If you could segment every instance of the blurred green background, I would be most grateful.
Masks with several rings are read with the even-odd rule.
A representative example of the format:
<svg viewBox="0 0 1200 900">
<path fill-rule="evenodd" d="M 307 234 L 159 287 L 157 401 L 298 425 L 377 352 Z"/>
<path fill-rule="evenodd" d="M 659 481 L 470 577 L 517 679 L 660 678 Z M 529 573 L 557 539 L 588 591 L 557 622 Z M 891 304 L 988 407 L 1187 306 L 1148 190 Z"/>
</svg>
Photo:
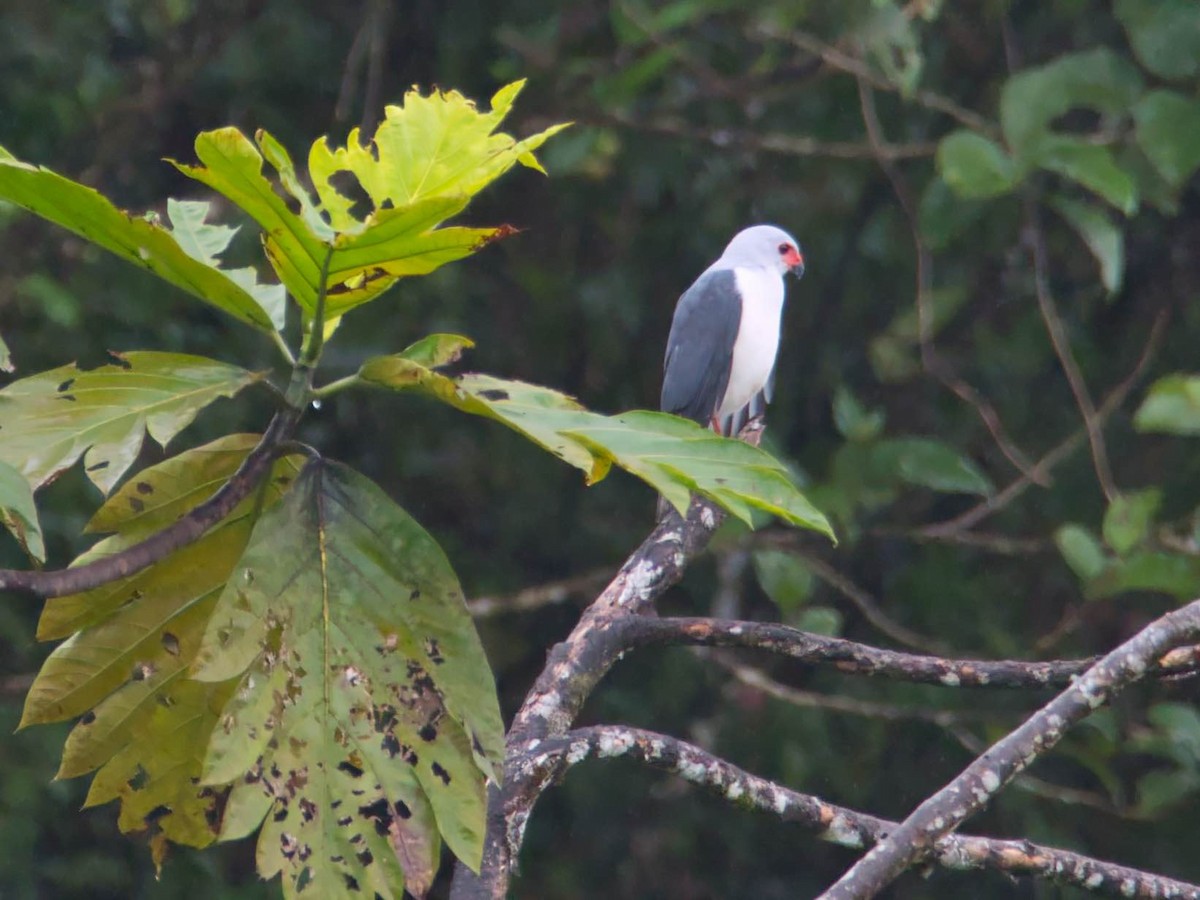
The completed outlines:
<svg viewBox="0 0 1200 900">
<path fill-rule="evenodd" d="M 771 530 L 755 538 L 729 527 L 662 606 L 665 610 L 779 620 L 890 647 L 916 643 L 961 656 L 1051 658 L 1100 653 L 1199 589 L 1200 454 L 1183 434 L 1200 431 L 1200 392 L 1176 384 L 1135 426 L 1133 415 L 1155 377 L 1196 367 L 1200 344 L 1200 197 L 1190 176 L 1200 162 L 1200 6 L 1188 0 L 759 1 L 703 0 L 429 0 L 316 3 L 309 0 L 7 0 L 0 9 L 0 142 L 14 154 L 93 185 L 130 210 L 163 209 L 167 197 L 208 196 L 161 159 L 191 160 L 195 132 L 227 124 L 269 130 L 299 155 L 316 136 L 366 128 L 410 86 L 456 88 L 482 103 L 504 82 L 530 79 L 506 129 L 521 136 L 563 119 L 577 122 L 541 153 L 550 177 L 516 170 L 469 208 L 466 221 L 514 224 L 521 234 L 425 278 L 410 280 L 348 319 L 324 357 L 329 378 L 436 330 L 474 337 L 467 367 L 562 388 L 604 413 L 656 405 L 664 342 L 676 298 L 743 225 L 775 221 L 802 240 L 809 272 L 791 287 L 768 443 L 837 520 L 839 547 Z M 624 722 L 676 734 L 782 783 L 877 815 L 902 816 L 1046 697 L 874 683 L 755 656 L 713 658 L 678 649 L 644 651 L 622 662 L 585 709 L 584 722 Z M 415 398 L 351 394 L 325 404 L 304 423 L 303 438 L 373 477 L 442 541 L 471 598 L 510 599 L 523 588 L 614 570 L 649 528 L 655 500 L 641 484 L 618 473 L 596 487 L 509 431 Z M 809 897 L 836 878 L 854 854 L 625 762 L 587 763 L 544 797 L 531 822 L 515 897 Z M 1194 682 L 1139 687 L 1083 725 L 967 830 L 1042 841 L 1199 882 L 1200 724 Z M 52 226 L 0 204 L 0 326 L 20 375 L 129 348 L 181 350 L 254 367 L 274 364 L 269 342 Z M 67 724 L 0 739 L 0 898 L 247 898 L 279 895 L 255 877 L 252 843 L 172 854 L 157 882 L 144 844 L 117 834 L 113 806 L 79 813 L 87 779 L 52 783 Z M 479 618 L 509 716 L 557 640 L 570 629 L 595 580 L 560 603 Z M 1030 252 L 1044 238 L 1046 295 L 1096 405 L 1123 382 L 1128 392 L 1104 422 L 1116 502 L 1095 472 L 1077 403 L 1049 337 Z M 0 720 L 15 728 L 25 686 L 48 649 L 32 639 L 38 608 L 21 597 L 0 604 Z M 101 498 L 75 470 L 38 495 L 54 565 L 85 547 L 78 532 Z M 889 897 L 1052 897 L 1081 895 L 997 875 L 936 872 L 902 878 Z M 978 410 L 1030 461 L 1073 439 L 1043 479 L 976 523 L 942 527 L 1022 476 Z M 178 446 L 263 426 L 267 407 L 251 395 L 208 410 Z M 809 693 L 799 707 L 736 680 L 731 659 Z M 933 366 L 922 366 L 916 299 L 919 274 L 926 279 Z M 24 565 L 12 541 L 2 540 L 0 565 Z M 246 228 L 232 254 L 251 259 L 255 242 Z M 906 202 L 927 252 L 921 270 Z"/>
</svg>

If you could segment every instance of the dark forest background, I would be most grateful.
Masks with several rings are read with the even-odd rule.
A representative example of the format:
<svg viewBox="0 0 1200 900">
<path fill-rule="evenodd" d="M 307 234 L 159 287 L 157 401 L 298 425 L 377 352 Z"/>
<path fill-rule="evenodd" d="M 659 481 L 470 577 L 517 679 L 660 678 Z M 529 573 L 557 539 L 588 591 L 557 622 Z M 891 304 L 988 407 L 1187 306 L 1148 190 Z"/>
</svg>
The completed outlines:
<svg viewBox="0 0 1200 900">
<path fill-rule="evenodd" d="M 316 3 L 305 0 L 7 0 L 0 9 L 0 144 L 142 211 L 201 190 L 161 159 L 191 160 L 195 133 L 226 124 L 269 130 L 298 155 L 318 136 L 371 125 L 409 86 L 455 88 L 481 102 L 516 77 L 530 80 L 507 130 L 520 136 L 565 119 L 577 123 L 541 151 L 549 176 L 517 170 L 469 208 L 468 222 L 508 222 L 522 231 L 471 259 L 409 282 L 349 319 L 324 362 L 331 377 L 434 331 L 475 338 L 468 367 L 553 386 L 606 413 L 656 405 L 663 348 L 675 299 L 741 226 L 777 222 L 802 241 L 809 271 L 791 286 L 768 441 L 837 523 L 840 546 L 770 530 L 754 537 L 729 525 L 664 606 L 671 611 L 772 619 L 886 646 L 914 645 L 960 656 L 1037 659 L 1084 656 L 1106 650 L 1200 588 L 1200 454 L 1182 432 L 1200 431 L 1200 391 L 1166 396 L 1167 413 L 1133 418 L 1155 378 L 1196 367 L 1200 348 L 1200 195 L 1189 177 L 1200 160 L 1200 18 L 1186 0 L 999 2 L 639 0 L 429 0 Z M 347 393 L 309 417 L 304 437 L 378 481 L 444 545 L 476 609 L 507 716 L 584 604 L 649 529 L 655 500 L 643 485 L 617 473 L 596 487 L 507 430 L 415 398 Z M 899 818 L 1047 697 L 884 684 L 754 656 L 718 657 L 672 648 L 640 652 L 621 663 L 585 710 L 585 722 L 625 722 L 686 737 L 756 773 L 862 811 Z M 852 853 L 626 762 L 583 765 L 544 797 L 531 822 L 514 894 L 522 898 L 810 897 L 852 863 Z M 1199 881 L 1200 722 L 1194 681 L 1137 688 L 1089 720 L 969 827 L 972 832 L 1032 839 Z M 47 224 L 0 204 L 0 328 L 21 374 L 142 347 L 205 354 L 253 368 L 274 362 L 267 341 Z M 279 895 L 256 879 L 251 842 L 171 855 L 158 882 L 145 847 L 118 834 L 113 806 L 79 812 L 88 779 L 52 783 L 67 724 L 0 736 L 0 898 L 247 898 Z M 49 648 L 33 641 L 37 607 L 23 599 L 0 605 L 0 730 L 16 727 L 26 686 Z M 53 564 L 69 561 L 99 496 L 77 469 L 38 495 Z M 895 897 L 1077 897 L 1046 885 L 940 871 L 899 881 Z M 245 399 L 209 410 L 177 446 L 263 425 L 268 411 Z M 1012 116 L 1098 149 L 1021 164 Z M 1057 328 L 1104 427 L 1099 456 L 1052 338 Z M 1021 95 L 1012 74 L 1085 54 L 1078 72 L 1050 74 Z M 1019 159 L 975 145 L 956 156 L 938 142 L 962 128 Z M 747 664 L 797 691 L 788 702 L 747 683 Z M 1003 492 L 1064 441 L 1027 490 Z M 997 510 L 970 521 L 982 486 L 991 484 Z M 1186 102 L 1163 110 L 1145 98 L 1166 90 Z M 0 564 L 23 564 L 13 542 L 2 541 Z M 926 348 L 916 303 L 925 278 Z"/>
</svg>

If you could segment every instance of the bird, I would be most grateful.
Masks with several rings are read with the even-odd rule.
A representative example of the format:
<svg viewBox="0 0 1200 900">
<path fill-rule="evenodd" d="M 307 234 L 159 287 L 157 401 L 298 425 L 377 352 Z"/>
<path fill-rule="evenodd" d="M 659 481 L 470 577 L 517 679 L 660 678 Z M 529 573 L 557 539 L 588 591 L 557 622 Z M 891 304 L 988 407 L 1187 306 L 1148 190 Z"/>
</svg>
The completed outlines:
<svg viewBox="0 0 1200 900">
<path fill-rule="evenodd" d="M 774 225 L 760 224 L 743 229 L 731 239 L 721 256 L 683 293 L 676 304 L 665 355 L 660 410 L 694 420 L 724 436 L 736 435 L 749 420 L 762 414 L 771 399 L 785 293 L 784 277 L 789 273 L 801 277 L 804 272 L 804 259 L 799 243 L 789 233 Z"/>
</svg>

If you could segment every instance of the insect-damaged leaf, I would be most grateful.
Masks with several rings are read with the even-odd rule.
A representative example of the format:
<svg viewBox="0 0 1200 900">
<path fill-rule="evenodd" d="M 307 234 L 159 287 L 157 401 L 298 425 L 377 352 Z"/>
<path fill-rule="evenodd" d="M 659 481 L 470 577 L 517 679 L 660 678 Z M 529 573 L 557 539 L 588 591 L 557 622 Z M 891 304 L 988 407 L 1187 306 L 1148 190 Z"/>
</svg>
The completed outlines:
<svg viewBox="0 0 1200 900">
<path fill-rule="evenodd" d="M 742 442 L 725 438 L 678 417 L 639 410 L 610 417 L 587 411 L 572 398 L 547 388 L 473 373 L 451 379 L 415 362 L 411 348 L 398 355 L 369 359 L 358 372 L 363 381 L 399 390 L 414 390 L 436 398 L 463 411 L 501 422 L 584 472 L 589 484 L 601 480 L 614 464 L 647 482 L 681 511 L 686 510 L 692 492 L 706 496 L 748 524 L 753 524 L 753 509 L 765 511 L 794 524 L 834 536 L 827 520 L 798 490 L 784 466 L 766 452 Z"/>
<path fill-rule="evenodd" d="M 518 81 L 494 95 L 491 112 L 481 113 L 457 91 L 437 92 L 427 97 L 410 90 L 401 106 L 387 106 L 384 121 L 367 147 L 361 144 L 358 130 L 351 131 L 346 147 L 331 149 L 323 138 L 312 145 L 308 162 L 316 197 L 309 193 L 284 147 L 268 133 L 259 131 L 254 142 L 233 127 L 202 133 L 194 144 L 201 166 L 176 165 L 184 172 L 229 197 L 263 227 L 266 254 L 284 285 L 310 318 L 315 309 L 328 253 L 326 313 L 331 320 L 379 295 L 401 277 L 428 273 L 449 262 L 463 258 L 512 230 L 506 226 L 486 228 L 438 227 L 464 209 L 474 195 L 518 162 L 541 170 L 532 152 L 563 126 L 555 126 L 521 141 L 496 131 L 523 84 Z M 294 213 L 263 172 L 264 160 L 276 171 L 282 188 L 300 208 Z M 364 193 L 362 210 L 345 191 Z"/>
<path fill-rule="evenodd" d="M 83 455 L 88 477 L 107 494 L 136 458 L 146 432 L 163 446 L 193 421 L 199 411 L 220 397 L 229 397 L 262 378 L 261 374 L 202 357 L 147 351 L 137 351 L 114 356 L 115 363 L 87 371 L 68 365 L 19 380 L 0 390 L 0 460 L 18 468 L 34 488 L 45 484 Z"/>
<path fill-rule="evenodd" d="M 88 796 L 88 805 L 121 798 L 120 828 L 126 831 L 153 830 L 152 845 L 157 860 L 165 850 L 165 840 L 201 847 L 217 837 L 214 792 L 199 785 L 206 743 L 235 684 L 198 684 L 185 677 L 218 593 L 246 545 L 259 499 L 250 497 L 200 539 L 140 573 L 86 593 L 49 600 L 39 625 L 39 638 L 76 633 L 52 653 L 29 692 L 22 724 L 51 721 L 86 713 L 68 736 L 57 778 L 74 777 L 100 767 Z M 91 531 L 116 531 L 81 557 L 78 563 L 123 550 L 184 514 L 208 496 L 230 476 L 260 438 L 239 433 L 186 452 L 142 472 L 113 495 L 92 520 Z M 277 461 L 260 499 L 263 507 L 271 507 L 299 471 L 294 457 Z"/>
<path fill-rule="evenodd" d="M 420 881 L 436 859 L 436 828 L 456 855 L 475 868 L 480 863 L 484 830 L 485 776 L 495 777 L 502 754 L 503 732 L 491 675 L 454 573 L 433 538 L 371 482 L 341 465 L 313 461 L 305 468 L 289 495 L 262 518 L 214 613 L 195 664 L 194 676 L 208 682 L 243 676 L 209 747 L 204 781 L 212 784 L 235 783 L 221 836 L 228 839 L 247 833 L 266 815 L 259 839 L 259 872 L 268 878 L 281 871 L 286 895 L 342 896 L 353 883 L 366 895 L 401 896 L 400 869 L 420 859 L 408 875 Z"/>
<path fill-rule="evenodd" d="M 18 161 L 0 147 L 0 200 L 9 201 L 74 232 L 117 255 L 147 269 L 166 281 L 258 328 L 268 330 L 273 327 L 270 318 L 242 280 L 218 268 L 213 261 L 199 259 L 183 248 L 172 233 L 147 217 L 136 217 L 117 208 L 105 197 L 92 189 L 45 169 Z"/>
</svg>

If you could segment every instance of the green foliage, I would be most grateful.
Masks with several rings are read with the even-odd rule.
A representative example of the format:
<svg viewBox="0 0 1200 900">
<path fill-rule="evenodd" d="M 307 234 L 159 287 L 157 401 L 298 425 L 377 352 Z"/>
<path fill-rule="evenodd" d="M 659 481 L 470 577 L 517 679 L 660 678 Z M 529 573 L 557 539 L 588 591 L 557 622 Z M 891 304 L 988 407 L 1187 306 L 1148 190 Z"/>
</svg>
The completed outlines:
<svg viewBox="0 0 1200 900">
<path fill-rule="evenodd" d="M 454 336 L 434 336 L 398 355 L 368 359 L 359 370 L 359 378 L 368 383 L 393 389 L 418 391 L 471 414 L 500 421 L 582 471 L 590 485 L 604 478 L 613 464 L 637 476 L 658 491 L 682 513 L 686 511 L 692 492 L 708 497 L 747 524 L 754 525 L 754 509 L 769 513 L 790 523 L 835 537 L 827 519 L 799 491 L 784 466 L 760 449 L 718 435 L 687 420 L 659 413 L 636 411 L 607 417 L 584 410 L 572 397 L 538 386 L 471 373 L 452 379 L 414 361 L 429 356 L 427 341 L 453 347 Z M 443 350 L 445 359 L 454 351 Z"/>
<path fill-rule="evenodd" d="M 1062 197 L 1051 199 L 1051 207 L 1057 212 L 1076 230 L 1099 264 L 1102 284 L 1111 296 L 1122 286 L 1125 261 L 1124 238 L 1122 231 L 1105 213 L 1091 206 Z"/>
<path fill-rule="evenodd" d="M 938 170 L 945 182 L 961 196 L 968 198 L 987 198 L 1010 192 L 1018 182 L 1018 171 L 1015 163 L 998 144 L 984 136 L 965 130 L 958 130 L 940 141 L 937 156 Z"/>
<path fill-rule="evenodd" d="M 18 469 L 35 489 L 47 483 L 82 457 L 89 479 L 107 494 L 137 458 L 146 432 L 163 447 L 192 422 L 199 412 L 218 398 L 231 396 L 261 379 L 263 375 L 205 358 L 149 351 L 113 354 L 113 363 L 88 371 L 71 364 L 15 381 L 0 391 L 0 412 L 6 425 L 0 434 L 0 460 Z"/>
<path fill-rule="evenodd" d="M 1200 434 L 1200 376 L 1173 374 L 1159 379 L 1151 388 L 1135 416 L 1135 425 L 1140 431 L 1187 435 Z"/>
<path fill-rule="evenodd" d="M 803 560 L 790 553 L 778 550 L 761 550 L 753 554 L 754 569 L 759 585 L 778 607 L 787 620 L 793 620 L 812 595 L 815 585 L 814 576 Z"/>
<path fill-rule="evenodd" d="M 255 327 L 269 329 L 272 325 L 269 312 L 263 308 L 256 294 L 267 289 L 251 281 L 250 290 L 244 279 L 223 271 L 210 259 L 197 259 L 172 231 L 161 227 L 153 216 L 137 217 L 119 209 L 97 192 L 45 169 L 16 160 L 0 146 L 0 199 L 16 204 L 73 232 Z M 180 236 L 187 243 L 186 231 Z"/>
<path fill-rule="evenodd" d="M 1155 90 L 1147 93 L 1133 108 L 1137 143 L 1169 186 L 1176 190 L 1181 189 L 1200 166 L 1200 102 L 1177 92 L 1166 90 Z"/>
<path fill-rule="evenodd" d="M 1057 547 L 1066 562 L 1082 582 L 1088 582 L 1100 575 L 1107 565 L 1107 557 L 1099 540 L 1086 528 L 1077 524 L 1066 524 L 1056 530 L 1054 538 Z"/>
<path fill-rule="evenodd" d="M 1162 495 L 1160 490 L 1154 488 L 1122 495 L 1113 499 L 1103 519 L 1103 534 L 1105 542 L 1119 555 L 1124 555 L 1144 542 L 1161 503 Z"/>
<path fill-rule="evenodd" d="M 1158 76 L 1169 79 L 1178 79 L 1196 75 L 1200 70 L 1200 8 L 1187 0 L 1118 0 L 1114 5 L 1115 14 L 1125 28 L 1134 51 L 1141 65 Z"/>
</svg>

